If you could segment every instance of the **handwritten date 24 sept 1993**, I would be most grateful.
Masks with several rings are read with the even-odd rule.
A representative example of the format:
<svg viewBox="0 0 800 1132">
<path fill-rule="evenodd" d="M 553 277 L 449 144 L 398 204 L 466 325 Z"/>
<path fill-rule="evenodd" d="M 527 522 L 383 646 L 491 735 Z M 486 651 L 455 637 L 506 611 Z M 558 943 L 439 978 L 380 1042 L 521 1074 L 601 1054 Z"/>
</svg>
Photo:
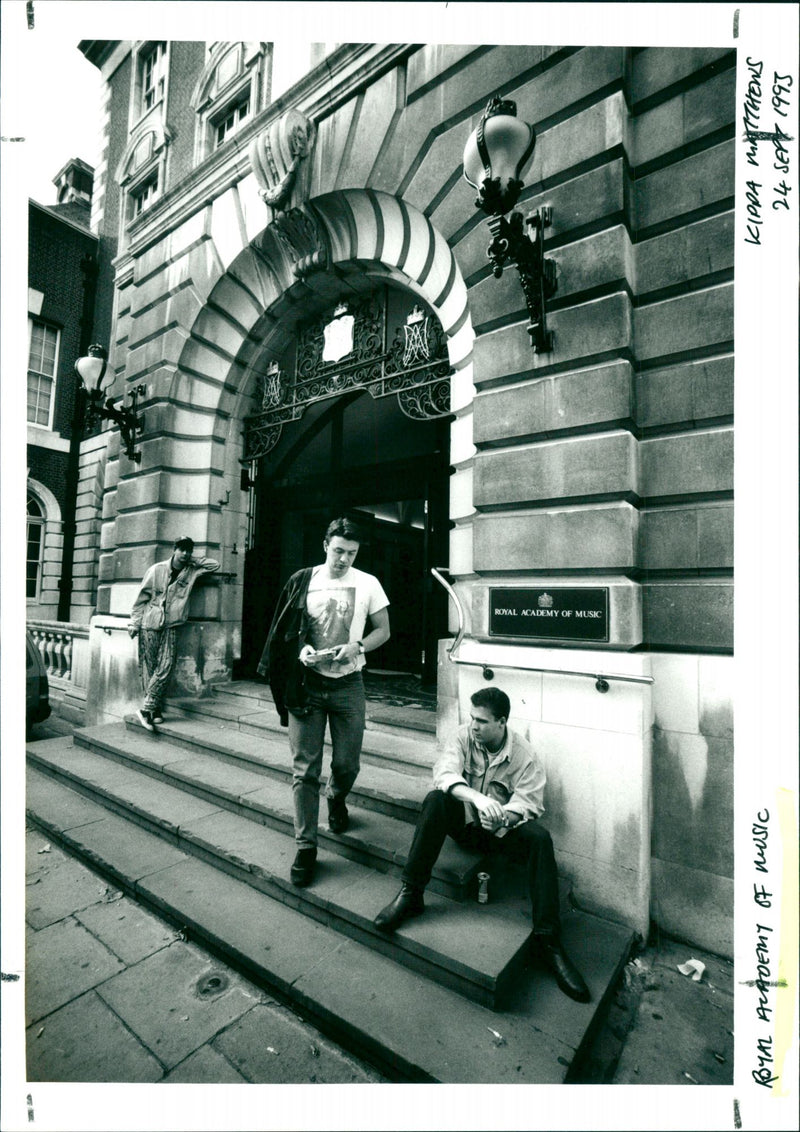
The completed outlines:
<svg viewBox="0 0 800 1132">
<path fill-rule="evenodd" d="M 755 61 L 748 56 L 746 63 L 750 74 L 745 98 L 743 116 L 746 165 L 760 167 L 758 142 L 771 142 L 773 147 L 771 167 L 766 168 L 772 183 L 767 188 L 767 192 L 772 194 L 771 207 L 774 212 L 790 211 L 789 194 L 793 187 L 786 181 L 791 171 L 789 150 L 786 143 L 794 139 L 783 130 L 780 119 L 787 119 L 794 85 L 794 76 L 773 71 L 771 87 L 765 90 L 763 61 Z M 746 182 L 747 220 L 745 242 L 760 246 L 762 242 L 761 228 L 764 223 L 764 206 L 762 198 L 765 182 L 751 179 Z M 762 108 L 766 113 L 773 112 L 774 130 L 766 131 L 761 128 Z M 783 174 L 779 181 L 776 174 Z M 764 107 L 765 96 L 769 100 Z"/>
</svg>

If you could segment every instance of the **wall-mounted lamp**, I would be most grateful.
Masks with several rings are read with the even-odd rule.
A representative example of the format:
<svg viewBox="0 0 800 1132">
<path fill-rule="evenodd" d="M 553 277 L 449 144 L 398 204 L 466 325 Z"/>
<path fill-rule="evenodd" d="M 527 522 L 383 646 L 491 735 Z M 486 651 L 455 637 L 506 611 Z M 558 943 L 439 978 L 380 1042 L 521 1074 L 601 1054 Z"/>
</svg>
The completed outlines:
<svg viewBox="0 0 800 1132">
<path fill-rule="evenodd" d="M 131 407 L 116 408 L 112 397 L 108 397 L 102 406 L 103 392 L 101 386 L 107 367 L 107 351 L 100 345 L 89 345 L 87 355 L 78 359 L 74 367 L 79 380 L 78 401 L 83 403 L 83 408 L 80 432 L 101 420 L 108 420 L 118 425 L 127 457 L 138 464 L 141 460 L 141 452 L 136 451 L 136 436 L 144 429 L 144 417 L 137 415 L 137 398 L 145 393 L 145 385 L 139 385 L 129 391 Z"/>
<path fill-rule="evenodd" d="M 495 96 L 489 103 L 478 125 L 468 139 L 463 155 L 464 177 L 479 193 L 474 205 L 486 213 L 493 239 L 487 250 L 494 276 L 499 278 L 506 264 L 515 264 L 519 272 L 530 318 L 528 330 L 533 348 L 539 353 L 552 351 L 553 335 L 546 327 L 546 302 L 557 290 L 555 263 L 543 257 L 543 230 L 551 224 L 552 210 L 548 207 L 539 208 L 523 221 L 522 213 L 515 212 L 507 219 L 506 214 L 516 204 L 523 186 L 520 174 L 533 153 L 536 138 L 534 128 L 516 117 L 516 103 Z"/>
</svg>

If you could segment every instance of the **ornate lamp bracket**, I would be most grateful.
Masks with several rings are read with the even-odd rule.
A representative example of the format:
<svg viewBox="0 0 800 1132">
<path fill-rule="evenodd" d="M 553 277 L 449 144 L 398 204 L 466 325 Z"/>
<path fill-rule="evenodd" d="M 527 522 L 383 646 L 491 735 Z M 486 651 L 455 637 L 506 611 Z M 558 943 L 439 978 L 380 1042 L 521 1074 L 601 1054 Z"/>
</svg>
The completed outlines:
<svg viewBox="0 0 800 1132">
<path fill-rule="evenodd" d="M 493 275 L 498 279 L 508 264 L 516 265 L 519 274 L 530 318 L 527 328 L 533 349 L 538 353 L 550 352 L 553 348 L 553 332 L 547 330 L 546 315 L 546 303 L 557 290 L 556 267 L 554 260 L 546 260 L 543 253 L 544 231 L 552 223 L 552 211 L 550 207 L 541 207 L 524 220 L 521 213 L 513 212 L 508 219 L 504 216 L 490 216 L 487 222 L 493 237 L 486 253 L 491 262 Z"/>
<path fill-rule="evenodd" d="M 130 407 L 115 406 L 113 397 L 107 397 L 103 403 L 102 382 L 106 372 L 108 357 L 107 351 L 101 344 L 89 345 L 87 356 L 77 360 L 74 367 L 77 381 L 74 427 L 77 436 L 81 437 L 87 427 L 94 427 L 102 420 L 110 421 L 118 426 L 126 456 L 135 463 L 141 462 L 141 452 L 136 451 L 137 436 L 144 431 L 144 416 L 137 412 L 138 398 L 146 393 L 146 385 L 137 385 L 128 392 L 131 402 Z M 96 382 L 93 388 L 88 386 L 83 374 Z"/>
</svg>

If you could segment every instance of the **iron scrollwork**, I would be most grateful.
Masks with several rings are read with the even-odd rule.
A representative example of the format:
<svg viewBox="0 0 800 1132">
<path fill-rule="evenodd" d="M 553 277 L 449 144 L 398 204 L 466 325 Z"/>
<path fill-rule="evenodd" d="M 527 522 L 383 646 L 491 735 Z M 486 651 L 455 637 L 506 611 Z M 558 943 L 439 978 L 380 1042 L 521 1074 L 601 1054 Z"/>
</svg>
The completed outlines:
<svg viewBox="0 0 800 1132">
<path fill-rule="evenodd" d="M 397 394 L 399 407 L 410 419 L 427 420 L 450 414 L 450 368 L 446 336 L 437 320 L 417 306 L 396 330 L 392 342 L 387 346 L 387 298 L 385 290 L 337 306 L 336 310 L 302 329 L 298 337 L 294 374 L 286 377 L 275 360 L 257 380 L 256 396 L 259 409 L 247 418 L 245 459 L 252 460 L 268 453 L 278 443 L 284 423 L 299 420 L 310 404 L 361 387 L 375 399 Z M 326 361 L 325 357 L 336 357 L 336 361 Z"/>
</svg>

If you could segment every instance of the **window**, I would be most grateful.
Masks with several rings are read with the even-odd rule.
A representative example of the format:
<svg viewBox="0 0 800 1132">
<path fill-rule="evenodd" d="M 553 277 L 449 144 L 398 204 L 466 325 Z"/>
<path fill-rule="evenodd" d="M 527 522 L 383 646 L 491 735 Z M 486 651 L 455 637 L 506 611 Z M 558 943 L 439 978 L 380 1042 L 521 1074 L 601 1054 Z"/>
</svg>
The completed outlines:
<svg viewBox="0 0 800 1132">
<path fill-rule="evenodd" d="M 29 319 L 29 352 L 27 390 L 27 419 L 29 423 L 49 428 L 51 424 L 59 340 L 59 331 L 38 320 Z"/>
<path fill-rule="evenodd" d="M 145 113 L 164 98 L 166 47 L 166 42 L 157 42 L 150 45 L 139 57 L 139 63 L 141 90 L 141 114 Z"/>
<path fill-rule="evenodd" d="M 238 130 L 252 121 L 269 101 L 271 50 L 269 44 L 260 42 L 218 43 L 211 44 L 204 68 L 196 83 L 190 104 L 199 117 L 195 141 L 195 164 L 199 163 L 221 147 Z"/>
<path fill-rule="evenodd" d="M 44 538 L 44 516 L 41 506 L 33 496 L 28 496 L 27 509 L 27 544 L 26 567 L 26 598 L 34 601 L 38 598 L 40 586 Z"/>
<path fill-rule="evenodd" d="M 157 173 L 138 186 L 131 192 L 131 196 L 133 204 L 133 217 L 137 217 L 152 205 L 158 194 L 158 178 Z"/>
<path fill-rule="evenodd" d="M 250 95 L 249 88 L 245 95 L 227 109 L 219 118 L 214 121 L 214 126 L 216 131 L 215 140 L 216 147 L 222 145 L 225 140 L 250 114 Z"/>
<path fill-rule="evenodd" d="M 115 178 L 120 187 L 124 203 L 121 219 L 121 239 L 125 241 L 127 226 L 138 218 L 164 196 L 167 179 L 167 151 L 171 135 L 159 121 L 150 116 L 134 130 L 117 168 Z"/>
</svg>

